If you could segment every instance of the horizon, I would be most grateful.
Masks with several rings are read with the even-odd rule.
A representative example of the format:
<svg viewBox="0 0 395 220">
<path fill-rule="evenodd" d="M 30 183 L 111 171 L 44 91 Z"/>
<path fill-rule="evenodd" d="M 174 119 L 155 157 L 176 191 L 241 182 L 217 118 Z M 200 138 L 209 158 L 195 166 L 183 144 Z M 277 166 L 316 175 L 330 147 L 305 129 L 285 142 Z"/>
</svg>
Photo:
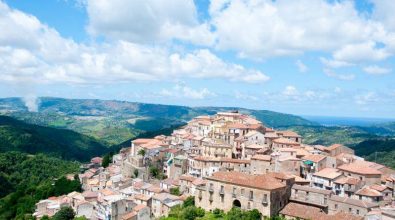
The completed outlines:
<svg viewBox="0 0 395 220">
<path fill-rule="evenodd" d="M 211 106 L 262 109 L 296 115 L 368 118 L 395 118 L 395 21 L 395 5 L 389 0 L 333 1 L 329 0 L 307 1 L 228 0 L 220 1 L 172 0 L 171 4 L 167 1 L 133 1 L 117 0 L 108 5 L 102 0 L 46 0 L 40 1 L 0 0 L 1 35 L 0 40 L 0 97 L 18 96 L 27 98 L 44 96 L 83 99 L 112 99 L 146 103 L 188 106 Z"/>
<path fill-rule="evenodd" d="M 35 108 L 39 109 L 40 104 L 39 100 L 42 98 L 52 98 L 56 99 L 75 100 L 92 100 L 107 101 L 126 102 L 143 104 L 158 105 L 176 106 L 180 107 L 199 108 L 232 108 L 236 110 L 242 109 L 251 110 L 264 111 L 268 111 L 297 116 L 304 118 L 304 119 L 324 125 L 321 119 L 345 119 L 352 120 L 352 119 L 361 121 L 367 123 L 368 120 L 373 120 L 374 123 L 380 122 L 384 123 L 387 122 L 391 122 L 395 121 L 395 118 L 370 117 L 361 117 L 347 116 L 325 115 L 302 115 L 285 112 L 276 111 L 269 109 L 259 109 L 242 107 L 234 106 L 214 106 L 216 105 L 208 106 L 192 106 L 188 105 L 170 104 L 156 103 L 144 102 L 132 101 L 116 99 L 111 99 L 89 98 L 70 98 L 50 96 L 44 96 L 40 97 L 33 97 L 37 100 L 34 101 Z M 0 97 L 0 99 L 20 99 L 25 105 L 25 107 L 29 108 L 24 97 L 20 97 L 14 96 L 16 97 Z M 336 122 L 332 122 L 334 123 L 329 125 L 336 125 Z M 316 119 L 310 119 L 314 117 Z M 352 125 L 354 124 L 349 124 Z"/>
</svg>

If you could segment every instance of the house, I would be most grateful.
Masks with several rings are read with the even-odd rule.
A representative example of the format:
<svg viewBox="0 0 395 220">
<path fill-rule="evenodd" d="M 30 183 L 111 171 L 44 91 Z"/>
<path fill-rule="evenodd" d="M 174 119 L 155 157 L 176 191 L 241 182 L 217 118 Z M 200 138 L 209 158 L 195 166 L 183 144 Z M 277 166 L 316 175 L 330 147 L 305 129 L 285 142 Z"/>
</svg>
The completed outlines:
<svg viewBox="0 0 395 220">
<path fill-rule="evenodd" d="M 330 190 L 320 189 L 315 188 L 308 186 L 296 185 L 296 184 L 292 186 L 292 190 L 291 194 L 290 201 L 297 203 L 310 205 L 313 206 L 320 208 L 326 212 L 327 212 L 328 208 L 328 200 L 330 197 L 332 193 Z"/>
<path fill-rule="evenodd" d="M 377 203 L 373 203 L 366 201 L 354 199 L 346 197 L 341 197 L 334 195 L 332 195 L 329 199 L 328 203 L 329 205 L 328 214 L 334 214 L 338 212 L 346 212 L 355 215 L 360 216 L 364 216 L 368 213 L 369 213 L 372 209 L 380 207 Z"/>
<path fill-rule="evenodd" d="M 256 154 L 251 157 L 251 160 L 250 173 L 255 175 L 264 174 L 268 173 L 273 171 L 272 163 L 272 159 L 270 155 L 264 155 Z"/>
<path fill-rule="evenodd" d="M 329 190 L 333 190 L 335 185 L 334 181 L 339 178 L 342 177 L 342 173 L 337 169 L 333 168 L 325 168 L 321 170 L 312 174 L 312 183 L 313 187 Z"/>
<path fill-rule="evenodd" d="M 178 196 L 172 195 L 168 193 L 161 193 L 154 195 L 152 198 L 152 214 L 155 218 L 159 218 L 159 217 L 168 215 L 169 212 L 171 208 L 182 203 L 182 201 Z"/>
<path fill-rule="evenodd" d="M 283 176 L 278 176 L 275 174 L 253 175 L 232 171 L 228 172 L 224 171 L 220 171 L 215 173 L 211 176 L 203 178 L 207 181 L 205 186 L 197 189 L 195 195 L 195 204 L 207 210 L 221 209 L 227 211 L 234 207 L 239 207 L 246 210 L 256 209 L 264 216 L 272 216 L 277 214 L 286 204 L 290 195 L 290 185 L 292 185 L 293 178 L 289 179 Z"/>
<path fill-rule="evenodd" d="M 278 131 L 276 132 L 279 137 L 282 137 L 290 140 L 294 142 L 301 143 L 302 143 L 302 137 L 300 135 L 293 131 L 287 130 L 283 130 L 285 131 Z"/>
<path fill-rule="evenodd" d="M 312 174 L 321 170 L 325 168 L 326 166 L 326 156 L 317 154 L 310 154 L 312 155 L 308 155 L 302 158 L 303 161 L 301 169 L 301 173 L 304 178 L 311 180 L 312 176 Z"/>
<path fill-rule="evenodd" d="M 334 181 L 334 186 L 335 184 L 334 191 L 334 192 L 336 195 L 344 197 L 345 196 L 351 197 L 355 192 L 361 188 L 364 184 L 360 179 L 354 177 L 348 176 L 342 176 Z"/>
<path fill-rule="evenodd" d="M 348 164 L 344 164 L 338 167 L 338 169 L 344 174 L 342 175 L 353 177 L 359 179 L 366 185 L 380 184 L 381 182 L 381 177 L 382 173 L 376 169 L 372 167 L 371 168 L 371 163 L 364 161 L 357 161 Z"/>
<path fill-rule="evenodd" d="M 342 154 L 346 154 L 353 155 L 355 154 L 354 150 L 350 148 L 340 144 L 334 144 L 328 147 L 322 149 L 326 155 L 334 157 L 339 155 Z"/>
</svg>

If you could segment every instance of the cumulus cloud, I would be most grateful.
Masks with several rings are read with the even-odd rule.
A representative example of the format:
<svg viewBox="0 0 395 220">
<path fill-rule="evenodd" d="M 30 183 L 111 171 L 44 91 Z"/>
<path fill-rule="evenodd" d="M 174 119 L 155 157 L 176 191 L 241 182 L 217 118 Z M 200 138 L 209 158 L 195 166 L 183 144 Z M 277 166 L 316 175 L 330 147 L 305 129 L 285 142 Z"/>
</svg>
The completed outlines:
<svg viewBox="0 0 395 220">
<path fill-rule="evenodd" d="M 156 41 L 165 41 L 173 39 L 178 39 L 202 45 L 212 45 L 215 39 L 214 35 L 210 30 L 209 24 L 203 23 L 199 23 L 197 16 L 197 11 L 193 0 L 171 0 L 167 1 L 147 0 L 127 1 L 129 0 L 114 0 L 110 1 L 104 0 L 86 0 L 85 4 L 89 18 L 89 22 L 87 28 L 88 32 L 95 36 L 105 36 L 114 39 L 120 39 L 140 43 L 144 43 Z"/>
<path fill-rule="evenodd" d="M 315 1 L 303 0 L 286 1 L 282 0 L 275 1 L 257 0 L 223 0 L 219 1 L 211 1 L 209 12 L 212 18 L 211 24 L 215 27 L 217 38 L 217 48 L 225 50 L 232 50 L 237 51 L 241 57 L 267 57 L 298 54 L 308 51 L 320 51 L 335 52 L 336 58 L 343 61 L 350 61 L 370 59 L 379 60 L 389 56 L 385 48 L 374 48 L 375 43 L 387 40 L 390 34 L 379 21 L 368 19 L 356 10 L 352 1 L 333 1 L 319 0 Z M 357 52 L 369 52 L 365 54 Z"/>
<path fill-rule="evenodd" d="M 363 68 L 363 71 L 371 75 L 382 75 L 390 73 L 392 70 L 388 68 L 381 67 L 376 65 L 370 65 L 372 66 L 367 66 Z"/>
<path fill-rule="evenodd" d="M 56 82 L 77 83 L 103 83 L 139 81 L 166 80 L 181 78 L 219 78 L 250 83 L 263 82 L 269 80 L 268 76 L 258 70 L 246 68 L 240 65 L 227 62 L 217 56 L 208 49 L 199 49 L 183 52 L 175 52 L 166 47 L 135 43 L 125 40 L 116 40 L 93 45 L 77 43 L 70 39 L 65 39 L 55 30 L 43 24 L 33 16 L 11 9 L 5 4 L 0 2 L 0 28 L 5 33 L 0 36 L 0 69 L 3 81 L 14 82 L 52 83 Z M 193 23 L 193 18 L 189 18 L 187 14 L 180 12 L 180 16 L 171 14 L 167 16 L 177 16 L 177 19 L 184 19 L 186 23 Z M 97 1 L 97 3 L 106 6 L 106 1 Z M 193 7 L 188 3 L 180 3 L 188 6 Z M 141 4 L 146 4 L 142 0 Z M 88 0 L 88 8 L 90 3 Z"/>
</svg>

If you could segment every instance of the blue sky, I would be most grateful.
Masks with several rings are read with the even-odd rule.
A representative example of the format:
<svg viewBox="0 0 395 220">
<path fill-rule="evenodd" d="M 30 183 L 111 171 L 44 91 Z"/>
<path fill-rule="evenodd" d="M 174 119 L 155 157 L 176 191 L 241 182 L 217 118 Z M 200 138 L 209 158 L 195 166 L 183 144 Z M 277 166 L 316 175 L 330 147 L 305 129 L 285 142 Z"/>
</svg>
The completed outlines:
<svg viewBox="0 0 395 220">
<path fill-rule="evenodd" d="M 271 110 L 302 115 L 316 115 L 395 118 L 395 58 L 395 3 L 391 0 L 341 1 L 311 0 L 212 0 L 171 0 L 167 1 L 145 0 L 42 0 L 38 1 L 9 0 L 0 2 L 0 96 L 52 96 L 72 98 L 95 98 L 196 106 L 232 106 Z"/>
</svg>

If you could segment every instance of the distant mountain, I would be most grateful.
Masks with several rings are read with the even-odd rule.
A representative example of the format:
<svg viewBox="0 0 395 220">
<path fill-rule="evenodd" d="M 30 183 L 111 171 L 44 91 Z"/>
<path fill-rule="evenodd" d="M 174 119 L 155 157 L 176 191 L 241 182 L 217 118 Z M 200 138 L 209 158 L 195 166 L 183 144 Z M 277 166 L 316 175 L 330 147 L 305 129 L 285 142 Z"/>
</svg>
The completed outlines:
<svg viewBox="0 0 395 220">
<path fill-rule="evenodd" d="M 39 99 L 39 112 L 29 112 L 20 98 L 10 98 L 0 99 L 0 112 L 5 114 L 30 123 L 46 126 L 69 129 L 95 138 L 102 141 L 102 143 L 112 145 L 117 145 L 147 131 L 154 131 L 180 125 L 185 123 L 194 117 L 200 115 L 212 115 L 219 111 L 239 110 L 240 112 L 253 115 L 267 126 L 276 128 L 279 127 L 295 125 L 319 125 L 301 117 L 288 114 L 284 114 L 265 110 L 253 110 L 241 108 L 205 107 L 193 107 L 153 104 L 108 100 L 86 99 L 70 99 L 43 97 Z"/>
<path fill-rule="evenodd" d="M 86 161 L 95 156 L 99 156 L 109 151 L 107 147 L 98 142 L 94 139 L 85 135 L 69 130 L 53 128 L 30 124 L 5 116 L 0 116 L 0 152 L 17 151 L 31 154 L 40 153 L 73 160 Z"/>
</svg>

